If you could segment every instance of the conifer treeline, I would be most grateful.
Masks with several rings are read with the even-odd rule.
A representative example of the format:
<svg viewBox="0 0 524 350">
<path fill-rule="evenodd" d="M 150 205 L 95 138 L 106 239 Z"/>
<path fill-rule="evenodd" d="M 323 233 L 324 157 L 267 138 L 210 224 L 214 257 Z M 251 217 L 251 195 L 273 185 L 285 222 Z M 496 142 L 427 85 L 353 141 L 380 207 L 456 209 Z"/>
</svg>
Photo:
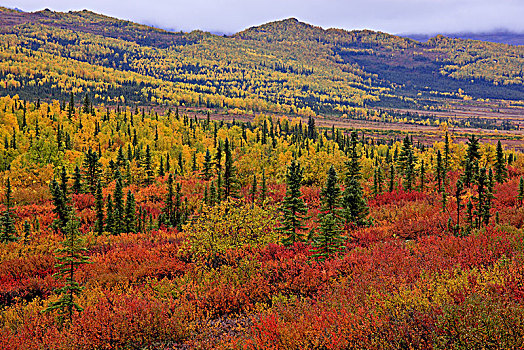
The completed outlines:
<svg viewBox="0 0 524 350">
<path fill-rule="evenodd" d="M 4 171 L 9 171 L 15 159 L 28 156 L 40 164 L 63 164 L 58 179 L 53 179 L 50 185 L 58 221 L 54 227 L 66 229 L 71 202 L 68 193 L 93 195 L 96 220 L 93 230 L 99 234 L 106 232 L 117 235 L 126 232 L 139 232 L 149 227 L 170 227 L 181 230 L 183 225 L 200 208 L 188 202 L 181 185 L 181 179 L 196 178 L 203 182 L 201 195 L 202 202 L 211 206 L 227 200 L 244 200 L 263 205 L 268 195 L 268 172 L 272 173 L 271 184 L 279 181 L 275 166 L 285 167 L 286 194 L 281 206 L 283 243 L 287 245 L 309 240 L 319 247 L 324 242 L 323 254 L 328 252 L 326 240 L 337 241 L 340 233 L 371 224 L 373 220 L 368 215 L 367 199 L 402 188 L 406 192 L 432 190 L 439 195 L 444 213 L 452 196 L 456 205 L 456 215 L 450 217 L 450 227 L 459 233 L 488 224 L 493 214 L 491 209 L 495 182 L 503 183 L 507 177 L 507 165 L 515 160 L 515 154 L 504 152 L 501 143 L 497 143 L 494 161 L 482 156 L 478 137 L 471 136 L 466 146 L 466 158 L 458 161 L 452 157 L 450 136 L 445 133 L 443 150 L 413 143 L 412 137 L 406 135 L 400 144 L 391 140 L 375 140 L 353 131 L 317 128 L 311 116 L 306 125 L 299 119 L 257 117 L 253 122 L 211 121 L 209 113 L 203 118 L 192 117 L 168 110 L 163 116 L 159 112 L 117 107 L 114 111 L 93 106 L 85 94 L 81 108 L 76 108 L 71 94 L 69 104 L 48 105 L 39 101 L 32 104 L 14 99 L 3 99 L 5 114 L 9 106 L 16 121 L 11 134 L 5 134 L 1 162 Z M 130 185 L 148 186 L 164 181 L 167 191 L 162 212 L 157 218 L 146 212 L 136 200 Z M 308 207 L 302 198 L 301 187 L 324 183 L 323 198 L 331 198 L 321 209 L 318 232 L 306 232 L 303 222 L 308 216 Z M 10 210 L 9 194 L 2 222 L 2 241 L 9 241 L 15 237 Z M 330 157 L 331 162 L 324 165 L 326 172 L 313 178 L 305 166 L 312 157 Z M 272 165 L 250 163 L 255 167 L 246 172 L 245 160 L 255 148 L 260 148 Z M 54 146 L 49 150 L 50 156 L 45 160 L 38 156 L 42 143 L 52 138 Z M 449 172 L 458 170 L 463 173 L 454 186 L 450 183 Z M 80 151 L 80 157 L 68 164 L 64 164 L 63 156 Z M 468 228 L 460 227 L 460 213 L 466 207 Z M 474 190 L 475 195 L 463 204 L 464 191 Z M 289 159 L 289 151 L 293 158 L 286 164 L 276 164 L 275 158 Z M 103 190 L 113 183 L 112 193 Z M 175 140 L 175 147 L 168 145 L 169 140 Z M 78 143 L 84 139 L 89 148 Z M 362 172 L 365 163 L 366 177 Z M 372 182 L 367 191 L 369 178 Z"/>
<path fill-rule="evenodd" d="M 508 165 L 516 160 L 515 152 L 505 152 L 500 141 L 492 151 L 493 157 L 476 136 L 471 136 L 465 146 L 453 143 L 448 132 L 444 136 L 443 147 L 429 147 L 413 143 L 412 136 L 406 135 L 401 142 L 393 140 L 375 140 L 366 136 L 364 132 L 317 128 L 313 117 L 303 124 L 303 120 L 257 116 L 253 122 L 212 121 L 208 113 L 203 119 L 169 110 L 164 114 L 121 108 L 112 111 L 95 107 L 84 97 L 82 108 L 76 109 L 72 95 L 69 104 L 30 104 L 13 99 L 3 99 L 3 123 L 11 119 L 11 127 L 3 135 L 5 142 L 0 154 L 3 174 L 23 173 L 28 165 L 55 168 L 55 174 L 48 185 L 56 221 L 52 225 L 55 233 L 64 236 L 61 248 L 56 251 L 56 277 L 63 280 L 63 286 L 55 291 L 60 297 L 45 310 L 58 310 L 64 322 L 71 322 L 74 312 L 83 310 L 75 299 L 83 288 L 75 278 L 78 266 L 89 262 L 75 210 L 75 198 L 92 197 L 94 217 L 90 230 L 97 236 L 149 232 L 155 229 L 184 230 L 185 224 L 217 208 L 226 216 L 231 207 L 258 209 L 274 207 L 278 213 L 278 225 L 268 229 L 280 232 L 282 245 L 309 244 L 314 259 L 327 260 L 342 253 L 353 243 L 355 231 L 374 224 L 367 202 L 395 192 L 414 193 L 430 193 L 441 202 L 443 215 L 448 215 L 448 230 L 456 235 L 464 235 L 498 220 L 498 214 L 492 209 L 496 183 L 504 183 L 508 177 Z M 23 223 L 23 237 L 17 233 L 11 180 L 7 176 L 3 214 L 1 218 L 0 241 L 4 243 L 30 238 L 32 225 L 27 221 Z M 164 187 L 165 194 L 154 199 L 161 202 L 161 213 L 154 214 L 136 200 L 137 188 L 157 190 Z M 320 188 L 320 207 L 312 207 L 303 194 L 304 187 Z M 286 185 L 281 204 L 276 207 L 275 198 L 280 184 Z M 524 181 L 521 177 L 516 200 L 524 201 Z M 465 147 L 465 159 L 457 158 L 451 150 Z M 313 216 L 316 222 L 314 229 L 308 222 Z M 192 188 L 182 187 L 193 180 Z M 453 183 L 454 174 L 459 178 Z"/>
</svg>

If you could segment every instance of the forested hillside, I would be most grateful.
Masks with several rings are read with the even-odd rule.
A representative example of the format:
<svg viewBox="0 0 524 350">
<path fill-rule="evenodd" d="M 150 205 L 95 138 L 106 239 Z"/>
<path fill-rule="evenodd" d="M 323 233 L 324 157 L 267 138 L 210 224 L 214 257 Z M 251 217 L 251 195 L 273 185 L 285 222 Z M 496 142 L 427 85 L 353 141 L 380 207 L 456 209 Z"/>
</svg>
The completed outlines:
<svg viewBox="0 0 524 350">
<path fill-rule="evenodd" d="M 379 32 L 363 31 L 326 30 L 290 19 L 248 29 L 229 38 L 197 31 L 189 33 L 172 33 L 96 14 L 89 11 L 58 13 L 47 10 L 34 13 L 23 13 L 5 9 L 0 12 L 2 66 L 0 72 L 0 93 L 7 95 L 17 93 L 24 98 L 66 99 L 71 90 L 75 93 L 89 93 L 95 103 L 122 104 L 186 105 L 236 109 L 243 111 L 266 111 L 304 115 L 349 113 L 352 107 L 369 106 L 425 108 L 440 103 L 435 97 L 469 98 L 522 100 L 524 95 L 523 76 L 524 54 L 523 47 L 438 37 L 424 43 Z"/>
</svg>

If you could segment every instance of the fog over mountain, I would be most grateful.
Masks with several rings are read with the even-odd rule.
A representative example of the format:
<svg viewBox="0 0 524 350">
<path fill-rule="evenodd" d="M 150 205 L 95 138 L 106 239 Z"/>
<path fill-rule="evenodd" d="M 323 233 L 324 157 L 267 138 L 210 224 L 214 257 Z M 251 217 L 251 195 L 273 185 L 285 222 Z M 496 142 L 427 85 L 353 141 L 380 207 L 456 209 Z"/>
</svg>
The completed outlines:
<svg viewBox="0 0 524 350">
<path fill-rule="evenodd" d="M 470 32 L 456 33 L 443 33 L 421 34 L 402 34 L 401 36 L 407 37 L 421 42 L 424 42 L 437 35 L 442 34 L 448 37 L 455 38 L 468 39 L 484 41 L 507 44 L 514 45 L 524 45 L 524 33 L 496 30 L 489 32 L 474 33 Z"/>
<path fill-rule="evenodd" d="M 124 6 L 121 2 L 96 0 L 49 0 L 45 2 L 38 0 L 4 0 L 1 5 L 28 11 L 40 10 L 46 7 L 58 11 L 64 11 L 86 9 L 167 29 L 189 31 L 198 29 L 219 33 L 234 33 L 251 26 L 282 18 L 295 17 L 303 21 L 327 28 L 332 27 L 348 29 L 369 29 L 395 33 L 482 33 L 498 31 L 524 32 L 524 22 L 522 18 L 524 11 L 524 2 L 519 0 L 414 0 L 277 0 L 256 1 L 236 0 L 203 0 L 185 1 L 175 0 L 127 1 Z"/>
</svg>

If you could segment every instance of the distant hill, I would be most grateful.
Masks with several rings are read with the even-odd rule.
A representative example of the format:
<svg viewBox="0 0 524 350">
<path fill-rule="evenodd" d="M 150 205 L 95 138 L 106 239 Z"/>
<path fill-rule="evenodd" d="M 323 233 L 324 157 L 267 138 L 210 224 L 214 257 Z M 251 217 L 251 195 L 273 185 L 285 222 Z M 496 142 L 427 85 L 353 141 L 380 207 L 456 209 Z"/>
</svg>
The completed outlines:
<svg viewBox="0 0 524 350">
<path fill-rule="evenodd" d="M 507 31 L 492 31 L 494 32 L 474 33 L 449 33 L 444 35 L 451 38 L 475 40 L 513 45 L 524 45 L 524 33 L 520 33 Z M 406 34 L 401 36 L 410 38 L 421 42 L 425 42 L 437 35 L 435 34 L 430 35 L 426 34 Z"/>
<path fill-rule="evenodd" d="M 110 38 L 114 38 L 132 41 L 142 45 L 146 45 L 164 48 L 174 43 L 179 44 L 183 44 L 187 43 L 182 34 L 168 31 L 106 16 L 86 10 L 80 11 L 70 11 L 66 13 L 56 12 L 47 9 L 35 12 L 22 12 L 15 10 L 4 8 L 4 11 L 0 11 L 0 33 L 8 31 L 16 26 L 27 24 L 39 24 L 47 26 L 79 32 L 83 32 Z"/>
<path fill-rule="evenodd" d="M 17 94 L 24 98 L 47 98 L 68 99 L 70 92 L 82 95 L 89 94 L 96 103 L 188 105 L 216 108 L 294 113 L 305 115 L 316 113 L 340 114 L 354 112 L 353 108 L 370 106 L 426 108 L 438 103 L 438 98 L 480 98 L 524 100 L 524 47 L 436 36 L 423 43 L 408 38 L 368 30 L 350 31 L 317 27 L 291 18 L 250 28 L 230 36 L 214 35 L 203 31 L 172 32 L 110 17 L 84 10 L 64 13 L 47 10 L 30 13 L 0 8 L 0 95 Z"/>
</svg>

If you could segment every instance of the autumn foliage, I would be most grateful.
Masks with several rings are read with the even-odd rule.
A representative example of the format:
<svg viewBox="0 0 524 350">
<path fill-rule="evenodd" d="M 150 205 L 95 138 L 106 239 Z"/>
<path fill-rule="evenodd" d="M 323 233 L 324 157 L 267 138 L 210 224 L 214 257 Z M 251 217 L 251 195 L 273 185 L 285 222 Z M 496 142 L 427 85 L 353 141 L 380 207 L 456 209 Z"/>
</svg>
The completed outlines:
<svg viewBox="0 0 524 350">
<path fill-rule="evenodd" d="M 145 348 L 291 349 L 478 348 L 521 348 L 524 344 L 524 260 L 524 212 L 519 202 L 519 182 L 524 171 L 523 154 L 506 148 L 503 162 L 510 163 L 507 180 L 487 183 L 489 202 L 478 208 L 480 187 L 474 182 L 455 198 L 456 185 L 465 170 L 463 158 L 471 144 L 458 143 L 412 146 L 414 165 L 411 190 L 405 190 L 402 165 L 396 158 L 404 144 L 396 139 L 375 139 L 359 133 L 354 158 L 361 165 L 362 204 L 368 206 L 361 224 L 340 225 L 338 253 L 316 258 L 312 243 L 326 209 L 321 194 L 330 166 L 343 178 L 347 172 L 350 134 L 345 130 L 319 129 L 295 117 L 258 115 L 251 123 L 208 120 L 205 112 L 188 115 L 181 110 L 150 110 L 96 105 L 86 112 L 75 103 L 70 110 L 57 102 L 28 102 L 16 96 L 0 98 L 0 142 L 1 213 L 10 212 L 16 232 L 14 240 L 0 243 L 0 349 L 122 349 Z M 60 298 L 56 291 L 64 282 L 56 277 L 56 250 L 63 245 L 64 233 L 60 230 L 56 194 L 49 189 L 54 179 L 60 183 L 62 166 L 66 169 L 67 205 L 74 207 L 88 263 L 77 266 L 74 279 L 84 288 L 74 298 L 83 311 L 74 313 L 66 322 L 55 312 L 42 312 Z M 300 163 L 304 175 L 298 193 L 306 208 L 304 240 L 283 244 L 281 204 L 286 195 L 286 171 L 294 158 Z M 437 152 L 451 146 L 441 190 L 437 189 Z M 495 146 L 481 142 L 477 153 L 481 163 L 492 169 L 495 163 Z M 110 220 L 109 210 L 123 214 L 111 220 L 121 223 L 120 233 L 95 229 L 98 218 Z M 102 191 L 90 194 L 87 156 L 95 164 Z M 228 180 L 239 188 L 235 195 L 224 200 L 224 167 L 229 167 Z M 12 209 L 5 206 L 7 178 L 12 185 Z M 474 225 L 481 209 L 488 222 Z M 231 146 L 227 162 L 223 152 L 226 138 Z M 75 169 L 78 165 L 80 186 L 75 190 Z M 380 186 L 376 183 L 378 170 L 383 174 Z M 341 193 L 347 184 L 339 180 Z M 424 160 L 425 176 L 419 174 Z"/>
</svg>

